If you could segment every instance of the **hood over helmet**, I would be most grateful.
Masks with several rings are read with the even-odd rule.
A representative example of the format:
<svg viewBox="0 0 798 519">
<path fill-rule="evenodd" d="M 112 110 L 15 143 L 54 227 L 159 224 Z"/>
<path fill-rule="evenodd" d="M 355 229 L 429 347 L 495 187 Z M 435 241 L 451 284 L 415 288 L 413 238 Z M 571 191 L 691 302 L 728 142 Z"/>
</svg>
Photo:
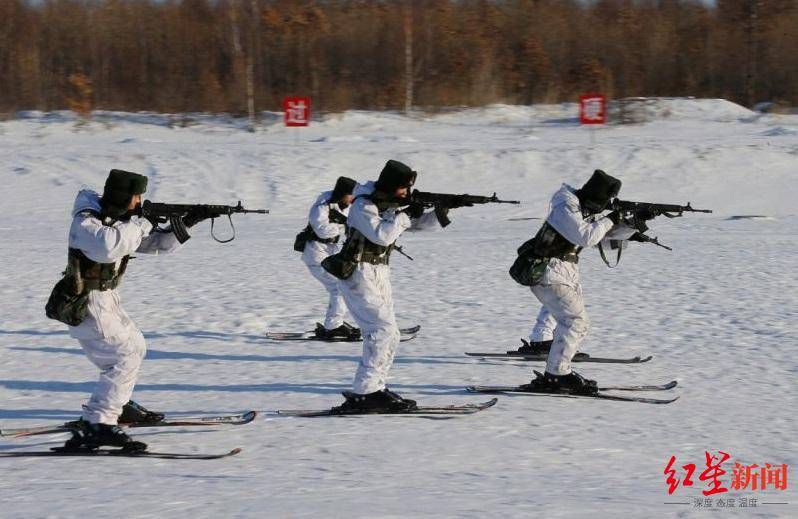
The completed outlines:
<svg viewBox="0 0 798 519">
<path fill-rule="evenodd" d="M 403 187 L 411 188 L 415 182 L 417 177 L 417 172 L 412 170 L 410 167 L 401 162 L 394 160 L 388 160 L 380 174 L 375 186 L 376 190 L 387 194 L 391 194 L 397 189 Z"/>
<path fill-rule="evenodd" d="M 608 174 L 601 170 L 597 169 L 586 183 L 576 193 L 582 208 L 594 214 L 598 213 L 606 209 L 610 201 L 618 195 L 622 184 L 620 180 Z"/>
<path fill-rule="evenodd" d="M 347 177 L 341 176 L 337 180 L 330 199 L 331 202 L 340 202 L 344 196 L 352 194 L 354 189 L 357 184 L 355 180 Z"/>
</svg>

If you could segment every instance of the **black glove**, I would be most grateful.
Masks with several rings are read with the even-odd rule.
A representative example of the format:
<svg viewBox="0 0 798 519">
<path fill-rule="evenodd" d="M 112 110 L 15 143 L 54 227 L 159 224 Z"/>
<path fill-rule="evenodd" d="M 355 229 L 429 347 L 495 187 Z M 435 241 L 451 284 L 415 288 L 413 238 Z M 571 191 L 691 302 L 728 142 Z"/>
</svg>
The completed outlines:
<svg viewBox="0 0 798 519">
<path fill-rule="evenodd" d="M 347 221 L 347 216 L 335 209 L 330 209 L 329 214 L 329 222 L 334 223 L 346 225 Z"/>
<path fill-rule="evenodd" d="M 401 211 L 405 213 L 412 219 L 416 219 L 419 218 L 423 215 L 424 211 L 424 207 L 421 203 L 411 202 L 406 208 Z"/>
<path fill-rule="evenodd" d="M 160 216 L 148 215 L 143 217 L 146 219 L 152 224 L 153 228 L 157 228 L 159 225 L 164 224 L 168 222 L 168 218 L 166 217 Z"/>
<path fill-rule="evenodd" d="M 646 221 L 656 218 L 657 214 L 649 208 L 642 208 L 636 210 L 634 214 L 634 219 L 641 221 Z"/>
<path fill-rule="evenodd" d="M 190 209 L 182 219 L 183 223 L 186 228 L 190 228 L 200 222 L 212 217 L 217 216 L 211 213 L 208 208 L 201 206 L 195 206 Z"/>
<path fill-rule="evenodd" d="M 449 207 L 436 204 L 434 208 L 437 219 L 441 227 L 447 227 L 451 222 L 448 216 Z"/>
<path fill-rule="evenodd" d="M 137 216 L 143 218 L 147 220 L 152 224 L 153 228 L 157 228 L 160 224 L 164 224 L 168 222 L 168 218 L 164 216 L 159 216 L 151 214 L 145 214 L 143 211 L 141 205 L 135 209 L 132 210 L 127 213 L 127 219 L 129 220 L 130 216 Z"/>
<path fill-rule="evenodd" d="M 621 221 L 621 213 L 618 211 L 612 211 L 605 216 L 611 220 L 612 220 L 613 224 L 618 225 Z"/>
<path fill-rule="evenodd" d="M 648 241 L 641 232 L 637 232 L 628 238 L 628 241 L 642 242 L 646 242 Z"/>
</svg>

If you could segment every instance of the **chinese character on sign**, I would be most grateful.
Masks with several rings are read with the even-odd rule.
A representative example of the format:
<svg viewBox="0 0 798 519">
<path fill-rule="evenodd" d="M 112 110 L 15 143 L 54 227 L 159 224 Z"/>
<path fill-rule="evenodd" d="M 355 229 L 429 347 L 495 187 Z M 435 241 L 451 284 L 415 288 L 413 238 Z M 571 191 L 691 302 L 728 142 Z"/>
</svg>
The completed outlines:
<svg viewBox="0 0 798 519">
<path fill-rule="evenodd" d="M 308 126 L 310 118 L 310 110 L 311 102 L 310 98 L 304 97 L 285 97 L 283 103 L 285 126 Z"/>
<path fill-rule="evenodd" d="M 585 94 L 580 96 L 580 124 L 604 124 L 606 121 L 606 97 L 602 94 Z"/>
</svg>

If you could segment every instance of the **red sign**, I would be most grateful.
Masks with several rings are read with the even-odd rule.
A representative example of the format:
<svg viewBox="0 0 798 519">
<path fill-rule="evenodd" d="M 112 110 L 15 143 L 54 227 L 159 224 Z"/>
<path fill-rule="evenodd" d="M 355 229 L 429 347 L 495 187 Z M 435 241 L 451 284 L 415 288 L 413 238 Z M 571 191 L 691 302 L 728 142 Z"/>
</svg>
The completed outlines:
<svg viewBox="0 0 798 519">
<path fill-rule="evenodd" d="M 290 127 L 293 126 L 308 126 L 311 112 L 310 110 L 311 102 L 310 98 L 306 97 L 285 97 L 283 103 L 285 125 Z"/>
<path fill-rule="evenodd" d="M 604 124 L 606 121 L 606 97 L 602 94 L 585 94 L 580 96 L 580 124 Z"/>
</svg>

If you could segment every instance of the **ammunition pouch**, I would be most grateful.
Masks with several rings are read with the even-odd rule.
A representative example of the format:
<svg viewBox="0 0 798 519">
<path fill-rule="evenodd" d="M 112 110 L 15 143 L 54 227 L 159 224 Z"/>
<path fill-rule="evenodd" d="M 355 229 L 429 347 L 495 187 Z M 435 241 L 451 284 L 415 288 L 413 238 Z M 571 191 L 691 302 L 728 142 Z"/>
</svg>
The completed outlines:
<svg viewBox="0 0 798 519">
<path fill-rule="evenodd" d="M 127 266 L 130 256 L 125 256 L 122 260 L 118 270 L 113 262 L 108 264 L 94 262 L 87 257 L 78 249 L 69 248 L 68 263 L 62 279 L 58 281 L 52 290 L 45 308 L 47 317 L 71 326 L 76 326 L 82 323 L 87 314 L 88 299 L 89 293 L 93 290 L 105 291 L 115 289 L 119 284 Z"/>
<path fill-rule="evenodd" d="M 343 252 L 340 252 L 329 256 L 322 261 L 321 265 L 328 273 L 341 280 L 345 280 L 351 277 L 355 270 L 358 263 L 346 257 Z"/>
<path fill-rule="evenodd" d="M 89 292 L 75 293 L 74 291 L 75 285 L 74 278 L 65 277 L 58 281 L 52 291 L 45 308 L 47 317 L 61 322 L 70 326 L 77 326 L 84 321 L 88 312 L 88 296 Z"/>
<path fill-rule="evenodd" d="M 550 259 L 540 257 L 535 254 L 536 242 L 536 237 L 523 243 L 518 249 L 518 255 L 511 267 L 509 271 L 510 276 L 518 283 L 523 286 L 533 286 L 539 284 L 548 265 Z"/>
<path fill-rule="evenodd" d="M 309 231 L 311 231 L 309 224 L 306 228 L 296 235 L 295 240 L 293 247 L 294 251 L 299 252 L 303 252 L 309 239 Z"/>
<path fill-rule="evenodd" d="M 581 248 L 571 243 L 547 223 L 545 223 L 535 237 L 523 243 L 517 250 L 518 255 L 509 271 L 510 276 L 518 283 L 523 286 L 533 286 L 539 284 L 551 259 L 559 259 L 567 262 L 578 263 Z"/>
<path fill-rule="evenodd" d="M 341 251 L 326 258 L 321 263 L 322 267 L 332 275 L 340 279 L 349 279 L 359 263 L 368 263 L 374 265 L 388 265 L 391 253 L 395 247 L 394 243 L 387 246 L 378 245 L 366 239 L 364 235 L 355 229 L 350 229 L 348 238 Z"/>
<path fill-rule="evenodd" d="M 96 290 L 103 291 L 115 289 L 119 286 L 122 277 L 126 271 L 130 256 L 126 256 L 122 258 L 119 268 L 117 270 L 115 263 L 99 263 L 89 259 L 78 249 L 69 248 L 69 262 L 76 262 L 77 268 L 68 266 L 65 276 L 78 270 L 83 283 L 84 291 Z"/>
<path fill-rule="evenodd" d="M 294 250 L 298 252 L 303 252 L 306 246 L 308 241 L 315 241 L 327 244 L 337 243 L 341 236 L 337 236 L 333 238 L 324 239 L 319 237 L 309 224 L 295 237 Z"/>
<path fill-rule="evenodd" d="M 388 265 L 390 260 L 390 256 L 395 247 L 395 244 L 391 244 L 387 246 L 381 246 L 364 239 L 362 249 L 358 257 L 358 262 L 376 265 Z"/>
</svg>

